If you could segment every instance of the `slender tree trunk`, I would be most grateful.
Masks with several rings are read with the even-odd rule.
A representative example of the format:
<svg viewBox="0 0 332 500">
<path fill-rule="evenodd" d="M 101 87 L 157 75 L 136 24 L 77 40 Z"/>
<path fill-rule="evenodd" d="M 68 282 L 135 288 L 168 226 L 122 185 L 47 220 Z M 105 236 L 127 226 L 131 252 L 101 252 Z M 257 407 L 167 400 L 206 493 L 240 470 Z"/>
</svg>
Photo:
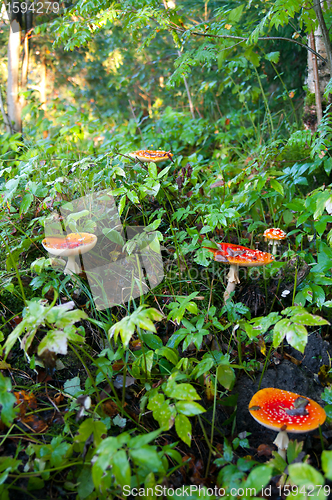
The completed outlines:
<svg viewBox="0 0 332 500">
<path fill-rule="evenodd" d="M 21 107 L 19 97 L 19 77 L 20 55 L 20 45 L 21 33 L 20 24 L 14 19 L 11 23 L 8 44 L 8 69 L 7 92 L 7 112 L 9 121 L 14 132 L 22 132 Z"/>
<path fill-rule="evenodd" d="M 321 90 L 319 85 L 320 81 L 318 71 L 317 56 L 313 53 L 311 53 L 312 69 L 314 88 L 315 98 L 316 104 L 317 124 L 319 124 L 322 118 L 322 109 Z M 311 48 L 316 51 L 314 32 L 311 32 L 309 37 L 310 43 Z"/>
<path fill-rule="evenodd" d="M 24 48 L 22 64 L 21 77 L 21 90 L 26 91 L 27 89 L 28 72 L 29 64 L 29 43 L 28 32 L 25 34 L 23 46 Z M 20 95 L 20 101 L 21 109 L 23 108 L 26 102 L 24 96 Z"/>
<path fill-rule="evenodd" d="M 44 54 L 42 57 L 41 77 L 39 89 L 40 87 L 40 97 L 42 105 L 43 106 L 41 106 L 44 111 L 46 110 L 46 104 L 47 98 L 46 94 L 47 82 L 47 71 L 46 58 Z"/>
</svg>

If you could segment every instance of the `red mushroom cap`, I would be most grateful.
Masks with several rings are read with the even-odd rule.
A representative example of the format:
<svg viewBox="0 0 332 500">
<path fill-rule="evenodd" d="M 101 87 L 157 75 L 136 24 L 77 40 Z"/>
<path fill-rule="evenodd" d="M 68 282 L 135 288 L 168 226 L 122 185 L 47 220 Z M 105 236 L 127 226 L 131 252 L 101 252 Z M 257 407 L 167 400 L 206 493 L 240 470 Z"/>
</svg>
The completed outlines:
<svg viewBox="0 0 332 500">
<path fill-rule="evenodd" d="M 93 234 L 83 232 L 81 233 L 69 233 L 66 237 L 56 236 L 50 236 L 43 239 L 42 244 L 46 250 L 50 253 L 54 255 L 58 255 L 67 256 L 81 254 L 85 253 L 92 249 L 97 243 L 97 237 Z"/>
<path fill-rule="evenodd" d="M 172 153 L 164 151 L 141 150 L 140 150 L 139 151 L 135 151 L 129 154 L 132 158 L 137 159 L 143 162 L 158 162 L 163 161 L 168 159 L 172 159 L 173 155 Z"/>
<path fill-rule="evenodd" d="M 282 230 L 278 228 L 271 228 L 264 231 L 263 235 L 266 239 L 275 240 L 282 240 L 286 238 L 287 237 L 287 233 L 286 233 Z"/>
<path fill-rule="evenodd" d="M 219 249 L 208 248 L 210 247 L 204 247 L 214 254 L 214 260 L 220 262 L 231 264 L 235 264 L 244 267 L 262 266 L 273 262 L 274 258 L 272 254 L 256 250 L 250 249 L 243 246 L 227 243 L 217 244 Z"/>
<path fill-rule="evenodd" d="M 258 391 L 252 398 L 249 405 L 249 410 L 254 419 L 264 426 L 272 430 L 279 430 L 296 433 L 300 433 L 314 430 L 324 423 L 326 416 L 324 409 L 316 402 L 309 398 L 288 391 L 272 388 L 268 388 Z"/>
</svg>

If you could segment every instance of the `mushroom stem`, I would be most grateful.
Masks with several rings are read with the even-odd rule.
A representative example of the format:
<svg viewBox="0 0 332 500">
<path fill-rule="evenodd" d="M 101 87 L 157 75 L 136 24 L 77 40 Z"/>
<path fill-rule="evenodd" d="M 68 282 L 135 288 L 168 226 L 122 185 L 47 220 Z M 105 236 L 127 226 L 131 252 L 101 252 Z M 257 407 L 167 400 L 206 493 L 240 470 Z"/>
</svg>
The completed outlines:
<svg viewBox="0 0 332 500">
<path fill-rule="evenodd" d="M 235 290 L 237 284 L 241 283 L 240 282 L 238 274 L 239 270 L 239 265 L 233 263 L 230 267 L 229 272 L 227 276 L 228 281 L 226 290 L 224 294 L 224 301 L 226 302 L 229 298 L 231 293 Z"/>
<path fill-rule="evenodd" d="M 288 435 L 286 431 L 280 431 L 277 436 L 273 443 L 278 447 L 278 452 L 281 457 L 285 460 L 286 460 L 286 452 L 288 447 L 289 441 Z"/>
<path fill-rule="evenodd" d="M 81 272 L 81 267 L 76 263 L 75 259 L 75 255 L 69 255 L 68 258 L 67 264 L 64 270 L 64 274 L 72 275 L 73 273 L 78 274 Z"/>
<path fill-rule="evenodd" d="M 277 240 L 274 240 L 273 242 L 272 251 L 272 255 L 276 255 L 277 253 L 277 247 L 279 243 Z"/>
</svg>

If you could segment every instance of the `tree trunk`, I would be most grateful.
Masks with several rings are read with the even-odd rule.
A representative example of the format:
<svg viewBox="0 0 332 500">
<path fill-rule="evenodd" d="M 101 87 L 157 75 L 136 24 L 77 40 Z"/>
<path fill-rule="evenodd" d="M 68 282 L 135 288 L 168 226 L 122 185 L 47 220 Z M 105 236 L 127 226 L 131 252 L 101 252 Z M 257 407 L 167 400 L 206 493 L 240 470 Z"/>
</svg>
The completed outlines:
<svg viewBox="0 0 332 500">
<path fill-rule="evenodd" d="M 28 75 L 29 61 L 29 36 L 28 31 L 25 35 L 24 40 L 23 47 L 24 45 L 24 50 L 22 63 L 21 80 L 21 90 L 26 92 L 27 88 Z M 21 110 L 25 105 L 26 101 L 24 97 L 21 94 L 20 98 L 20 102 Z"/>
<path fill-rule="evenodd" d="M 322 57 L 326 59 L 327 63 L 318 58 L 310 52 L 308 52 L 308 75 L 307 80 L 308 92 L 304 112 L 304 123 L 305 127 L 315 131 L 320 120 L 321 107 L 325 107 L 327 103 L 323 96 L 326 87 L 332 75 L 332 50 L 328 31 L 323 16 L 323 14 L 319 0 L 315 0 L 314 8 L 319 24 L 312 37 L 310 46 L 316 50 Z M 319 97 L 322 105 L 319 104 Z"/>
<path fill-rule="evenodd" d="M 17 20 L 14 19 L 11 23 L 8 44 L 8 69 L 7 92 L 7 111 L 8 117 L 11 127 L 11 132 L 22 132 L 21 107 L 18 92 L 19 94 L 19 77 L 20 55 L 20 46 L 21 32 L 20 25 Z"/>
</svg>

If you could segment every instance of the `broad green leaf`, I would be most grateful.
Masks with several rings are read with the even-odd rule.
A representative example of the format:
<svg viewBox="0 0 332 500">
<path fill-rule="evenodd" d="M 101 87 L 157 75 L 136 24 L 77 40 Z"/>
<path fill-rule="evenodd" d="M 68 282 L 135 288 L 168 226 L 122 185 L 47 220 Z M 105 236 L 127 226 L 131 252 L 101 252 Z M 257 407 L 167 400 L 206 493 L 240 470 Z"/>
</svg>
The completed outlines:
<svg viewBox="0 0 332 500">
<path fill-rule="evenodd" d="M 332 451 L 323 450 L 321 457 L 322 468 L 325 474 L 325 477 L 330 480 L 332 480 Z"/>
<path fill-rule="evenodd" d="M 153 441 L 160 435 L 161 431 L 162 430 L 158 429 L 156 430 L 146 434 L 142 434 L 134 437 L 130 439 L 128 443 L 128 447 L 133 448 L 139 448 Z"/>
<path fill-rule="evenodd" d="M 126 195 L 123 195 L 120 200 L 118 207 L 118 211 L 120 217 L 121 216 L 125 207 L 126 203 Z"/>
<path fill-rule="evenodd" d="M 191 424 L 189 420 L 186 416 L 182 414 L 178 414 L 175 419 L 175 428 L 178 435 L 182 440 L 183 441 L 189 446 L 191 445 L 192 429 L 192 428 Z"/>
<path fill-rule="evenodd" d="M 38 356 L 42 355 L 46 350 L 59 354 L 67 354 L 67 334 L 62 330 L 50 330 L 40 343 L 38 347 Z"/>
<path fill-rule="evenodd" d="M 173 364 L 176 365 L 179 359 L 179 356 L 177 351 L 176 350 L 166 346 L 156 350 L 156 354 L 160 356 L 163 356 L 169 361 Z"/>
<path fill-rule="evenodd" d="M 153 411 L 153 416 L 158 422 L 161 429 L 165 431 L 169 430 L 174 424 L 176 413 L 174 406 L 169 404 L 169 400 L 165 400 L 159 407 L 154 410 Z"/>
<path fill-rule="evenodd" d="M 112 470 L 115 477 L 116 482 L 122 487 L 126 486 L 131 484 L 131 470 L 130 466 L 126 452 L 122 449 L 115 453 L 112 460 Z"/>
<path fill-rule="evenodd" d="M 279 346 L 282 342 L 285 337 L 289 327 L 290 323 L 289 319 L 283 319 L 281 320 L 275 324 L 273 331 L 273 345 L 275 348 Z"/>
<path fill-rule="evenodd" d="M 249 474 L 244 484 L 244 489 L 253 488 L 256 492 L 260 492 L 269 482 L 272 476 L 273 469 L 267 465 L 259 465 L 252 470 Z"/>
<path fill-rule="evenodd" d="M 321 500 L 326 499 L 323 488 L 319 489 L 320 493 L 318 495 L 318 488 L 320 485 L 324 485 L 325 482 L 323 476 L 315 468 L 310 465 L 306 463 L 296 463 L 288 465 L 289 477 L 292 483 L 300 487 L 304 486 L 307 490 L 311 490 L 317 488 L 316 491 L 312 491 L 312 496 Z"/>
<path fill-rule="evenodd" d="M 226 364 L 222 364 L 218 366 L 216 375 L 217 375 L 218 382 L 224 387 L 229 390 L 232 388 L 235 381 L 235 374 L 233 368 L 229 365 Z"/>
<path fill-rule="evenodd" d="M 276 191 L 283 196 L 284 196 L 284 190 L 282 184 L 281 184 L 275 179 L 271 179 L 270 182 L 271 187 Z"/>
<path fill-rule="evenodd" d="M 156 410 L 163 404 L 165 400 L 165 396 L 163 394 L 159 393 L 154 396 L 150 398 L 148 403 L 147 408 L 150 410 Z"/>
<path fill-rule="evenodd" d="M 20 215 L 23 214 L 25 214 L 29 209 L 34 199 L 34 197 L 32 193 L 28 193 L 23 196 L 23 197 L 20 204 L 20 212 L 19 210 Z"/>
<path fill-rule="evenodd" d="M 319 316 L 310 314 L 310 313 L 305 312 L 303 313 L 297 314 L 293 316 L 292 315 L 291 321 L 299 325 L 314 326 L 326 325 L 330 323 L 329 322 Z"/>
<path fill-rule="evenodd" d="M 102 232 L 109 240 L 118 245 L 122 247 L 123 245 L 124 247 L 125 242 L 120 232 L 113 229 L 105 228 L 103 228 Z"/>
<path fill-rule="evenodd" d="M 201 405 L 193 401 L 178 401 L 175 406 L 178 412 L 183 414 L 187 416 L 192 416 L 200 414 L 206 411 Z"/>
<path fill-rule="evenodd" d="M 138 467 L 146 469 L 150 472 L 160 472 L 164 473 L 164 469 L 162 461 L 157 453 L 152 447 L 148 445 L 144 445 L 137 449 L 131 449 L 129 452 L 132 460 Z"/>
<path fill-rule="evenodd" d="M 167 396 L 172 397 L 179 400 L 195 400 L 200 399 L 196 391 L 192 385 L 187 383 L 181 383 L 183 384 L 178 384 L 173 387 L 167 389 L 165 392 Z"/>
<path fill-rule="evenodd" d="M 150 349 L 154 349 L 156 350 L 160 348 L 162 348 L 163 344 L 162 341 L 157 335 L 144 333 L 142 336 L 143 341 L 145 342 Z"/>
<path fill-rule="evenodd" d="M 14 404 L 16 403 L 16 399 L 14 395 L 11 391 L 12 391 L 12 385 L 10 379 L 5 377 L 0 372 L 0 403 L 1 411 L 0 416 L 2 421 L 6 426 L 10 427 L 18 411 L 18 408 L 13 408 Z"/>
<path fill-rule="evenodd" d="M 308 341 L 308 333 L 305 327 L 306 326 L 295 324 L 290 324 L 286 332 L 286 338 L 290 345 L 296 349 L 303 353 L 305 349 L 306 345 Z"/>
</svg>

